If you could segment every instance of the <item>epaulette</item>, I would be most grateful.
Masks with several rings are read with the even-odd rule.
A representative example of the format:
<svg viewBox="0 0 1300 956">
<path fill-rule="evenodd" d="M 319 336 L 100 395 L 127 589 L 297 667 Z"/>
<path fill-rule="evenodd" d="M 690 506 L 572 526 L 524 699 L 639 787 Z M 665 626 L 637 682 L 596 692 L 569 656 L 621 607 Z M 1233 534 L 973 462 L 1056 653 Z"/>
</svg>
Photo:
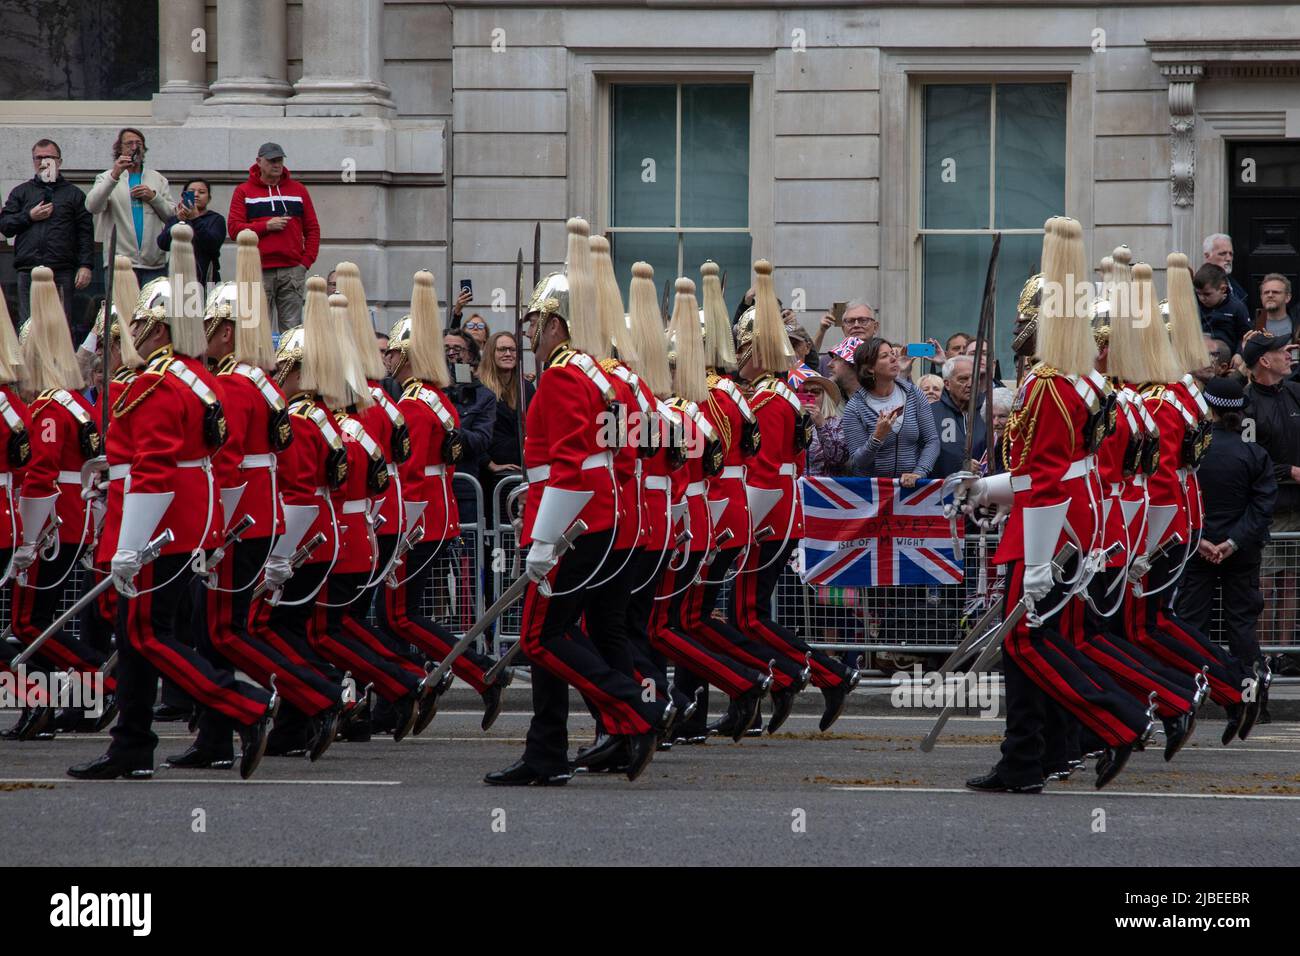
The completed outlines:
<svg viewBox="0 0 1300 956">
<path fill-rule="evenodd" d="M 279 391 L 273 386 L 263 369 L 243 363 L 232 363 L 229 368 L 217 373 L 222 375 L 237 374 L 241 375 L 253 383 L 257 388 L 269 407 L 275 412 L 285 407 L 285 402 Z"/>
<path fill-rule="evenodd" d="M 230 353 L 217 361 L 214 372 L 218 375 L 227 375 L 234 371 L 237 364 L 234 353 Z"/>
<path fill-rule="evenodd" d="M 445 432 L 450 433 L 455 429 L 455 421 L 437 392 L 418 380 L 413 380 L 404 390 L 403 399 L 423 402 L 432 411 L 441 424 Z"/>
<path fill-rule="evenodd" d="M 128 384 L 137 377 L 137 371 L 127 366 L 122 366 L 112 377 L 112 381 L 122 384 Z"/>
<path fill-rule="evenodd" d="M 1142 386 L 1138 389 L 1139 394 L 1145 398 L 1152 398 L 1163 401 L 1168 387 L 1162 383 L 1149 383 Z"/>
<path fill-rule="evenodd" d="M 557 367 L 563 367 L 567 365 L 579 354 L 575 349 L 565 348 L 554 354 L 552 360 L 546 364 L 546 368 Z"/>
<path fill-rule="evenodd" d="M 1034 365 L 1029 374 L 1039 379 L 1048 379 L 1064 374 L 1058 369 L 1040 361 Z"/>
<path fill-rule="evenodd" d="M 597 387 L 604 400 L 608 403 L 616 401 L 616 394 L 612 386 L 606 378 L 595 360 L 585 353 L 574 351 L 571 357 L 567 358 L 568 363 L 573 365 L 583 372 Z"/>
<path fill-rule="evenodd" d="M 744 419 L 751 424 L 756 421 L 753 411 L 748 402 L 734 381 L 728 378 L 716 376 L 716 382 L 711 381 L 709 387 L 716 388 L 728 395 L 738 407 Z"/>
<path fill-rule="evenodd" d="M 605 371 L 618 377 L 629 386 L 642 413 L 646 415 L 649 411 L 649 404 L 641 388 L 640 379 L 632 370 L 616 359 L 606 359 L 598 363 Z"/>
</svg>

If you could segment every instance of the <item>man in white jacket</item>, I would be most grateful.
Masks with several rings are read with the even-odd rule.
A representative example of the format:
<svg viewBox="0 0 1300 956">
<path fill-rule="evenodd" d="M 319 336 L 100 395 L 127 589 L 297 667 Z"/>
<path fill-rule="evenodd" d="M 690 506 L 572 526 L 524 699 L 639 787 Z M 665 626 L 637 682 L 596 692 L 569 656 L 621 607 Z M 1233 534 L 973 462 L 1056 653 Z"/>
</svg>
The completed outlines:
<svg viewBox="0 0 1300 956">
<path fill-rule="evenodd" d="M 160 173 L 143 165 L 146 148 L 143 134 L 132 127 L 120 131 L 113 145 L 114 165 L 98 175 L 87 196 L 86 208 L 95 216 L 95 237 L 105 244 L 105 269 L 111 269 L 113 254 L 125 255 L 130 259 L 141 285 L 167 272 L 167 253 L 158 247 L 156 239 L 164 222 L 172 215 L 175 204 L 170 194 L 168 180 Z M 118 231 L 116 251 L 107 247 L 114 223 Z"/>
</svg>

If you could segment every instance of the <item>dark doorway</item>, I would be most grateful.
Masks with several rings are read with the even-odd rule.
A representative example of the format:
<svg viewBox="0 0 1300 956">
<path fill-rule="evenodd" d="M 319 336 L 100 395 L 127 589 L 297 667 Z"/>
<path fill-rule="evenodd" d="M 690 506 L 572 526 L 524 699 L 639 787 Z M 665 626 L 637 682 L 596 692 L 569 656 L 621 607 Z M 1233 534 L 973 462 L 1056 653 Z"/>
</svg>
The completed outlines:
<svg viewBox="0 0 1300 956">
<path fill-rule="evenodd" d="M 1229 229 L 1234 245 L 1233 276 L 1247 289 L 1249 314 L 1253 319 L 1260 304 L 1258 289 L 1263 276 L 1273 272 L 1285 275 L 1292 282 L 1293 294 L 1290 309 L 1294 316 L 1300 307 L 1300 290 L 1296 287 L 1300 276 L 1300 140 L 1272 141 L 1232 141 L 1228 144 L 1229 166 Z"/>
</svg>

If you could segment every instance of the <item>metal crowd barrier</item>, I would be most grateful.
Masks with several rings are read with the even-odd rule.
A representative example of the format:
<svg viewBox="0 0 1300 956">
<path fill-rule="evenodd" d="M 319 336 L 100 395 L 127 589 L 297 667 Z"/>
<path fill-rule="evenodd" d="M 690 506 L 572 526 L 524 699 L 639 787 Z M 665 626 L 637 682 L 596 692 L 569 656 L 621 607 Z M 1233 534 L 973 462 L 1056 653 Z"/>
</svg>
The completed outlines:
<svg viewBox="0 0 1300 956">
<path fill-rule="evenodd" d="M 965 537 L 965 581 L 957 585 L 850 588 L 804 584 L 790 566 L 782 571 L 773 599 L 773 617 L 816 647 L 833 651 L 887 652 L 920 655 L 949 653 L 1002 586 L 998 568 L 992 563 L 998 536 L 973 534 Z M 523 571 L 511 516 L 524 490 L 521 476 L 509 476 L 496 485 L 491 502 L 485 504 L 483 490 L 475 476 L 457 473 L 454 481 L 474 497 L 479 519 L 462 523 L 462 534 L 437 560 L 432 584 L 421 600 L 424 613 L 460 636 L 481 616 L 487 603 Z M 1258 619 L 1257 634 L 1264 653 L 1300 653 L 1300 532 L 1276 533 L 1264 552 L 1260 582 L 1264 608 Z M 518 603 L 501 617 L 479 649 L 501 655 L 519 636 L 523 608 Z M 1222 595 L 1216 593 L 1210 631 L 1211 638 L 1226 647 Z M 0 628 L 8 624 L 13 585 L 0 588 Z M 89 573 L 78 565 L 72 577 L 78 593 L 89 582 Z M 723 586 L 716 607 L 725 614 L 729 607 L 732 585 Z M 67 628 L 74 635 L 80 632 L 80 621 L 72 621 Z M 59 607 L 61 613 L 72 601 L 66 597 Z"/>
</svg>

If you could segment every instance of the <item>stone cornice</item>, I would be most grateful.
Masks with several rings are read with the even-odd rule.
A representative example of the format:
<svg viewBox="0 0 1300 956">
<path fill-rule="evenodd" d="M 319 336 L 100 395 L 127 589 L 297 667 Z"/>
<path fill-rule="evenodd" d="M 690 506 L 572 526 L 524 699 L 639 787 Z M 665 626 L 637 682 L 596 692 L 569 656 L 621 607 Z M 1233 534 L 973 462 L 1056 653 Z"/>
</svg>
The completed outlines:
<svg viewBox="0 0 1300 956">
<path fill-rule="evenodd" d="M 1166 77 L 1193 81 L 1209 76 L 1253 75 L 1285 76 L 1300 72 L 1300 39 L 1280 38 L 1225 38 L 1203 39 L 1148 38 L 1144 41 L 1151 52 L 1152 61 Z"/>
</svg>

